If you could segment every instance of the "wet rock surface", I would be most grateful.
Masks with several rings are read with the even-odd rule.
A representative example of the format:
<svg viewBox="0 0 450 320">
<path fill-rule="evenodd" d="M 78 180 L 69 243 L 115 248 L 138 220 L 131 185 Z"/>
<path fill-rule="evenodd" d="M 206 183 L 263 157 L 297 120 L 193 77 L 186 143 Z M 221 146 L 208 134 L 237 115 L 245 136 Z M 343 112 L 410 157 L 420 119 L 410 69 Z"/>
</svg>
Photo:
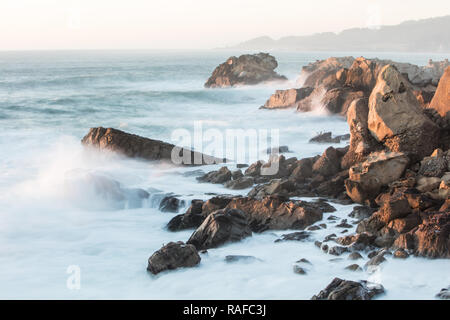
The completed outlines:
<svg viewBox="0 0 450 320">
<path fill-rule="evenodd" d="M 317 295 L 313 296 L 311 300 L 370 300 L 376 296 L 384 293 L 384 288 L 380 285 L 370 283 L 366 281 L 358 281 L 360 282 L 351 281 L 335 278 L 328 286 Z"/>
<path fill-rule="evenodd" d="M 183 268 L 194 267 L 200 263 L 201 259 L 197 252 L 196 248 L 192 245 L 187 245 L 182 242 L 171 242 L 164 246 L 159 250 L 157 251 L 149 258 L 147 270 L 154 274 L 157 274 L 164 271 L 169 270 L 173 270 L 179 268 Z"/>
</svg>

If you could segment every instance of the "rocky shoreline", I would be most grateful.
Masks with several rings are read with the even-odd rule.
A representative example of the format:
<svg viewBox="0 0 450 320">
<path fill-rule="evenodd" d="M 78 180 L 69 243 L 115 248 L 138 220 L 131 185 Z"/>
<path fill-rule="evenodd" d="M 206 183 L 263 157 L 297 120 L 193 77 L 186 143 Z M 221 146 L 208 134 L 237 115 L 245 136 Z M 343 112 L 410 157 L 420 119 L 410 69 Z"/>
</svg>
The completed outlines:
<svg viewBox="0 0 450 320">
<path fill-rule="evenodd" d="M 350 216 L 354 220 L 351 224 L 344 218 L 336 226 L 346 232 L 340 235 L 332 234 L 315 243 L 318 249 L 333 256 L 348 254 L 356 260 L 366 253 L 370 260 L 363 266 L 367 271 L 385 262 L 387 254 L 399 259 L 405 259 L 412 255 L 430 258 L 450 258 L 450 67 L 448 61 L 429 64 L 426 68 L 375 59 L 344 57 L 319 61 L 302 68 L 307 75 L 303 88 L 280 91 L 270 98 L 263 109 L 295 108 L 299 111 L 311 111 L 318 100 L 330 112 L 346 116 L 350 131 L 350 144 L 344 148 L 327 147 L 321 156 L 301 159 L 275 155 L 266 163 L 259 161 L 250 165 L 244 172 L 240 168 L 232 171 L 226 166 L 198 177 L 199 182 L 221 184 L 232 190 L 250 190 L 246 196 L 219 195 L 207 200 L 193 200 L 185 213 L 175 216 L 166 227 L 171 232 L 190 229 L 195 230 L 185 242 L 169 243 L 153 254 L 148 261 L 148 270 L 154 274 L 182 267 L 194 267 L 200 263 L 202 252 L 269 230 L 298 230 L 285 236 L 280 241 L 304 241 L 315 229 L 328 227 L 325 222 L 334 220 L 332 214 L 336 209 L 327 201 L 345 204 L 358 204 Z M 81 142 L 86 145 L 148 160 L 168 160 L 174 146 L 112 129 L 93 128 Z M 269 55 L 260 55 L 232 58 L 217 68 L 205 86 L 220 87 L 254 83 L 283 78 L 273 72 L 277 65 Z M 336 278 L 322 291 L 312 298 L 316 300 L 329 299 L 366 300 L 383 293 L 385 289 L 381 286 L 362 281 L 356 282 Z M 256 72 L 255 64 L 269 65 L 257 75 L 242 74 L 243 67 L 237 79 L 235 67 L 241 64 Z M 264 170 L 273 162 L 277 162 L 280 171 L 273 175 L 266 175 Z M 330 133 L 311 142 L 335 143 Z M 317 197 L 317 201 L 301 201 L 296 197 Z M 299 274 L 306 274 L 305 268 L 298 266 L 293 271 Z M 355 271 L 362 270 L 361 265 L 353 264 L 347 268 Z M 449 297 L 444 288 L 439 297 Z"/>
</svg>

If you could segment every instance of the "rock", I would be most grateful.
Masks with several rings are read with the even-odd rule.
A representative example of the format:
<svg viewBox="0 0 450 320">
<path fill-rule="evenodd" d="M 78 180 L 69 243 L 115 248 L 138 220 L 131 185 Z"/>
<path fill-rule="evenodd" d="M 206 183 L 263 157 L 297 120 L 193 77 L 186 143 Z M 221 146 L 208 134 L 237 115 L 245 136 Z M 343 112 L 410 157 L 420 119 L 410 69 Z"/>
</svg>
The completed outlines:
<svg viewBox="0 0 450 320">
<path fill-rule="evenodd" d="M 337 228 L 352 228 L 353 226 L 347 223 L 347 219 L 343 219 L 340 224 L 336 225 Z"/>
<path fill-rule="evenodd" d="M 288 201 L 281 197 L 267 197 L 261 200 L 250 198 L 235 198 L 228 204 L 227 208 L 241 210 L 247 214 L 252 231 L 257 232 L 262 232 L 266 230 L 285 230 L 289 229 L 298 230 L 302 230 L 321 220 L 323 216 L 323 210 L 321 205 L 313 202 L 299 201 Z"/>
<path fill-rule="evenodd" d="M 430 177 L 442 177 L 445 172 L 447 171 L 448 167 L 447 159 L 444 155 L 443 151 L 437 148 L 430 157 L 425 157 L 420 163 L 419 175 Z"/>
<path fill-rule="evenodd" d="M 437 146 L 439 134 L 439 128 L 430 120 L 425 116 L 417 100 L 412 91 L 408 82 L 398 71 L 395 67 L 388 65 L 381 70 L 378 78 L 377 83 L 369 98 L 369 103 L 368 126 L 370 131 L 379 142 L 381 142 L 392 151 L 397 152 L 406 152 L 414 159 L 420 159 L 430 154 Z"/>
<path fill-rule="evenodd" d="M 329 112 L 333 114 L 337 114 L 346 115 L 349 108 L 353 101 L 364 98 L 364 93 L 361 91 L 354 91 L 353 89 L 346 87 L 342 87 L 338 88 L 334 88 L 326 92 L 324 96 L 321 101 L 322 107 Z"/>
<path fill-rule="evenodd" d="M 275 240 L 276 243 L 280 242 L 291 241 L 303 241 L 309 238 L 310 235 L 311 234 L 305 231 L 301 231 L 299 232 L 292 233 L 290 234 L 286 234 L 282 235 L 280 239 Z"/>
<path fill-rule="evenodd" d="M 448 288 L 444 288 L 440 291 L 441 292 L 437 294 L 436 297 L 443 300 L 450 300 L 450 285 Z"/>
<path fill-rule="evenodd" d="M 335 239 L 337 237 L 336 234 L 332 233 L 334 234 L 330 234 L 328 235 L 324 238 L 323 242 L 328 242 Z"/>
<path fill-rule="evenodd" d="M 258 162 L 254 163 L 248 167 L 246 171 L 245 170 L 245 175 L 248 176 L 256 177 L 261 175 L 261 168 L 263 164 L 263 162 L 261 161 L 256 161 Z"/>
<path fill-rule="evenodd" d="M 423 193 L 432 191 L 439 188 L 441 183 L 441 179 L 436 177 L 420 177 L 417 181 L 417 187 L 416 185 L 417 190 L 418 190 Z"/>
<path fill-rule="evenodd" d="M 243 211 L 228 208 L 216 211 L 207 216 L 205 220 L 196 231 L 192 234 L 187 243 L 195 246 L 199 250 L 215 248 L 228 242 L 235 242 L 252 235 L 248 222 L 247 216 Z"/>
<path fill-rule="evenodd" d="M 366 264 L 365 267 L 368 269 L 372 269 L 387 261 L 384 257 L 383 255 L 379 254 L 369 260 Z"/>
<path fill-rule="evenodd" d="M 297 106 L 297 102 L 307 97 L 313 92 L 313 88 L 306 87 L 298 89 L 278 90 L 269 98 L 261 109 L 280 109 L 296 107 Z"/>
<path fill-rule="evenodd" d="M 232 174 L 230 170 L 226 167 L 223 167 L 217 171 L 212 171 L 208 173 L 203 176 L 197 178 L 198 181 L 216 184 L 222 184 L 231 180 L 232 176 Z"/>
<path fill-rule="evenodd" d="M 357 252 L 352 252 L 348 257 L 349 260 L 356 260 L 363 259 L 363 257 Z"/>
<path fill-rule="evenodd" d="M 332 76 L 336 77 L 336 73 L 340 70 L 344 68 L 349 68 L 352 64 L 355 58 L 351 57 L 332 57 L 325 60 L 318 61 L 309 64 L 303 67 L 302 70 L 301 77 L 305 78 L 303 87 L 311 87 L 315 88 L 321 85 L 327 77 Z"/>
<path fill-rule="evenodd" d="M 339 143 L 342 141 L 348 140 L 350 137 L 350 135 L 340 135 L 333 138 L 332 136 L 332 132 L 327 132 L 323 133 L 320 133 L 314 137 L 309 140 L 310 143 Z"/>
<path fill-rule="evenodd" d="M 284 179 L 275 179 L 264 185 L 260 185 L 251 191 L 250 191 L 248 195 L 257 199 L 261 199 L 268 196 L 279 196 L 288 197 L 291 193 L 295 191 L 295 185 L 292 181 Z"/>
<path fill-rule="evenodd" d="M 367 282 L 368 281 L 361 281 L 357 282 L 339 279 L 340 278 L 335 278 L 328 286 L 317 295 L 313 296 L 311 300 L 370 300 L 377 295 L 384 293 L 384 289 L 383 286 Z"/>
<path fill-rule="evenodd" d="M 244 177 L 244 175 L 241 170 L 236 170 L 231 172 L 232 176 L 232 179 L 235 180 L 239 179 L 240 178 Z"/>
<path fill-rule="evenodd" d="M 178 212 L 180 207 L 185 205 L 185 204 L 184 200 L 179 200 L 177 197 L 173 196 L 167 196 L 162 199 L 162 200 L 159 207 L 159 210 L 163 212 L 169 212 L 176 213 Z"/>
<path fill-rule="evenodd" d="M 351 249 L 356 250 L 363 250 L 367 248 L 368 246 L 372 246 L 373 245 L 376 238 L 376 236 L 372 234 L 364 232 L 354 235 L 350 235 L 338 238 L 336 241 L 338 243 L 345 246 L 350 246 Z"/>
<path fill-rule="evenodd" d="M 205 202 L 201 200 L 192 200 L 191 205 L 188 209 L 185 214 L 178 215 L 169 222 L 167 226 L 170 231 L 179 231 L 187 229 L 198 228 L 209 214 L 217 210 L 225 208 L 231 201 L 233 199 L 231 197 L 223 196 L 218 196 L 212 198 Z"/>
<path fill-rule="evenodd" d="M 233 255 L 227 255 L 225 258 L 225 262 L 230 263 L 240 262 L 245 263 L 250 263 L 254 262 L 261 261 L 261 260 L 253 256 L 249 256 Z"/>
<path fill-rule="evenodd" d="M 342 159 L 341 166 L 343 169 L 347 169 L 356 164 L 365 161 L 369 154 L 380 149 L 380 145 L 371 134 L 368 127 L 368 113 L 369 111 L 367 103 L 367 99 L 358 99 L 353 101 L 347 112 L 347 122 L 350 128 L 350 146 L 349 150 Z"/>
<path fill-rule="evenodd" d="M 356 219 L 361 220 L 368 218 L 377 210 L 366 206 L 355 206 L 353 210 L 349 215 L 349 217 Z"/>
<path fill-rule="evenodd" d="M 241 169 L 249 167 L 248 164 L 238 164 L 235 166 L 239 169 Z"/>
<path fill-rule="evenodd" d="M 339 156 L 335 148 L 329 147 L 322 155 L 313 165 L 313 172 L 320 174 L 324 176 L 331 176 L 338 173 L 340 170 L 340 161 Z"/>
<path fill-rule="evenodd" d="M 328 254 L 335 255 L 335 256 L 339 256 L 346 252 L 348 252 L 348 248 L 339 246 L 333 246 L 328 250 Z"/>
<path fill-rule="evenodd" d="M 296 166 L 295 167 L 292 172 L 290 178 L 296 181 L 305 181 L 305 179 L 312 177 L 313 171 L 312 167 L 313 163 L 312 158 L 303 158 L 305 159 L 298 160 L 294 166 Z"/>
<path fill-rule="evenodd" d="M 154 140 L 131 134 L 112 128 L 107 128 L 100 127 L 96 128 L 91 128 L 88 134 L 82 140 L 82 145 L 101 150 L 106 150 L 114 152 L 133 158 L 139 158 L 147 160 L 170 161 L 174 164 L 179 165 L 199 165 L 219 163 L 224 162 L 223 159 L 219 159 L 186 149 L 177 147 L 171 144 L 156 140 Z"/>
<path fill-rule="evenodd" d="M 344 269 L 356 272 L 360 272 L 364 270 L 357 264 L 353 264 L 348 266 Z"/>
<path fill-rule="evenodd" d="M 179 268 L 183 268 L 194 267 L 200 263 L 201 259 L 197 252 L 196 248 L 192 245 L 187 244 L 187 245 L 182 242 L 171 242 L 164 246 L 159 250 L 154 253 L 148 260 L 148 265 L 147 270 L 153 273 L 153 274 L 157 274 L 163 271 L 176 269 Z"/>
<path fill-rule="evenodd" d="M 446 68 L 439 82 L 439 84 L 433 99 L 430 104 L 430 108 L 435 109 L 444 118 L 450 110 L 450 66 Z"/>
<path fill-rule="evenodd" d="M 245 176 L 235 180 L 229 181 L 225 183 L 225 187 L 229 189 L 236 190 L 241 190 L 249 188 L 253 186 L 254 182 L 254 181 L 253 177 Z"/>
<path fill-rule="evenodd" d="M 305 275 L 307 273 L 305 269 L 297 265 L 294 265 L 293 268 L 294 273 L 302 275 Z"/>
<path fill-rule="evenodd" d="M 276 155 L 278 154 L 287 153 L 291 152 L 288 146 L 282 146 L 278 147 L 272 148 L 267 149 L 267 154 L 272 154 Z"/>
<path fill-rule="evenodd" d="M 298 263 L 302 263 L 312 265 L 312 263 L 308 260 L 304 258 L 301 259 L 296 262 Z"/>
<path fill-rule="evenodd" d="M 397 249 L 394 253 L 394 258 L 403 259 L 405 259 L 409 257 L 409 254 L 403 249 Z"/>
<path fill-rule="evenodd" d="M 390 152 L 376 152 L 369 155 L 366 161 L 350 168 L 349 173 L 349 178 L 345 182 L 347 193 L 350 198 L 355 202 L 363 204 L 374 199 L 379 194 L 382 187 L 388 185 L 394 181 L 398 180 L 403 174 L 409 162 L 408 158 L 404 153 Z"/>
<path fill-rule="evenodd" d="M 210 77 L 205 84 L 206 89 L 207 88 L 227 87 L 241 85 L 253 85 L 268 81 L 287 80 L 287 78 L 278 74 L 273 70 L 277 68 L 278 64 L 274 57 L 266 53 L 259 53 L 257 54 L 246 54 L 239 57 L 230 57 L 226 62 L 221 64 L 215 69 Z"/>
<path fill-rule="evenodd" d="M 359 90 L 363 92 L 367 95 L 369 95 L 375 86 L 377 81 L 378 76 L 384 64 L 375 59 L 373 60 L 366 59 L 363 57 L 359 57 L 354 60 L 352 66 L 348 70 L 346 74 L 345 85 L 346 86 Z"/>
</svg>

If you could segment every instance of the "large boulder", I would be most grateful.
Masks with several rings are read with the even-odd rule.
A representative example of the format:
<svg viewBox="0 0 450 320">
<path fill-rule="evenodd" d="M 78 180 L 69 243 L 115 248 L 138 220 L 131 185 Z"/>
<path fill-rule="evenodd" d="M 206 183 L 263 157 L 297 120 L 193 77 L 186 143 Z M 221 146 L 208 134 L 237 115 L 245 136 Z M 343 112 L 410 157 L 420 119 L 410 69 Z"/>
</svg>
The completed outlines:
<svg viewBox="0 0 450 320">
<path fill-rule="evenodd" d="M 148 265 L 147 270 L 153 273 L 153 274 L 157 274 L 163 271 L 176 269 L 181 268 L 193 267 L 199 264 L 201 259 L 196 249 L 193 245 L 187 245 L 182 242 L 170 242 L 159 250 L 154 253 L 148 260 Z"/>
<path fill-rule="evenodd" d="M 355 58 L 351 57 L 332 57 L 325 60 L 322 60 L 311 63 L 303 67 L 300 77 L 302 78 L 305 87 L 311 87 L 315 88 L 321 85 L 327 77 L 335 75 L 337 72 L 343 68 L 349 68 L 352 64 Z"/>
<path fill-rule="evenodd" d="M 342 160 L 341 165 L 342 169 L 347 169 L 357 163 L 365 161 L 367 155 L 381 148 L 380 145 L 372 136 L 368 128 L 368 113 L 369 111 L 366 99 L 358 99 L 353 101 L 347 112 L 347 121 L 350 128 L 350 146 L 349 150 Z"/>
<path fill-rule="evenodd" d="M 356 90 L 360 90 L 369 95 L 375 86 L 379 72 L 383 66 L 375 60 L 371 60 L 360 57 L 355 59 L 351 67 L 347 71 L 345 77 L 345 85 L 352 88 Z"/>
<path fill-rule="evenodd" d="M 322 155 L 314 164 L 312 168 L 314 172 L 323 176 L 331 176 L 337 174 L 340 170 L 340 159 L 338 151 L 332 147 L 328 147 Z"/>
<path fill-rule="evenodd" d="M 446 117 L 448 112 L 450 111 L 450 66 L 446 68 L 445 72 L 439 82 L 438 88 L 430 104 L 430 108 L 432 108 L 439 112 L 442 117 Z"/>
<path fill-rule="evenodd" d="M 174 145 L 157 140 L 155 140 L 124 132 L 116 129 L 110 128 L 96 127 L 98 128 L 91 128 L 88 134 L 82 140 L 82 145 L 101 150 L 106 150 L 114 152 L 133 158 L 139 158 L 147 160 L 151 160 L 170 161 L 174 164 L 179 165 L 198 165 L 218 163 L 222 163 L 224 159 L 219 159 L 186 149 L 178 147 Z"/>
<path fill-rule="evenodd" d="M 305 98 L 311 94 L 314 88 L 305 87 L 307 88 L 294 89 L 282 90 L 278 90 L 269 98 L 261 109 L 282 109 L 287 108 L 296 107 L 297 102 Z"/>
<path fill-rule="evenodd" d="M 221 210 L 216 211 L 207 216 L 205 220 L 196 231 L 192 234 L 187 243 L 195 246 L 199 250 L 203 250 L 217 247 L 228 242 L 235 242 L 252 235 L 248 222 L 247 215 L 243 212 L 239 210 L 226 208 Z"/>
<path fill-rule="evenodd" d="M 202 176 L 195 178 L 200 182 L 204 182 L 216 184 L 222 184 L 227 182 L 231 180 L 232 178 L 232 173 L 227 167 L 223 167 L 216 171 L 212 171 Z"/>
<path fill-rule="evenodd" d="M 377 295 L 384 293 L 384 289 L 382 285 L 366 282 L 368 281 L 358 281 L 360 282 L 351 281 L 335 278 L 328 286 L 317 295 L 313 296 L 311 300 L 370 300 Z"/>
<path fill-rule="evenodd" d="M 205 87 L 209 88 L 222 87 L 230 87 L 238 85 L 254 85 L 263 82 L 281 80 L 287 80 L 287 78 L 278 74 L 273 70 L 277 68 L 278 64 L 274 57 L 266 53 L 259 53 L 257 54 L 246 54 L 239 57 L 230 57 L 226 62 L 221 64 L 215 69 L 210 77 L 205 84 Z"/>
<path fill-rule="evenodd" d="M 380 192 L 382 187 L 386 186 L 400 178 L 403 174 L 409 162 L 408 158 L 404 153 L 392 152 L 387 152 L 383 151 L 370 154 L 367 158 L 367 160 L 350 168 L 349 173 L 349 178 L 345 182 L 347 193 L 350 198 L 355 202 L 364 204 L 373 200 L 377 197 Z"/>
<path fill-rule="evenodd" d="M 430 154 L 437 146 L 440 130 L 424 113 L 412 91 L 408 82 L 393 65 L 387 65 L 380 72 L 377 83 L 369 98 L 368 128 L 377 141 L 381 142 L 392 151 L 408 153 L 413 159 L 418 160 Z"/>
</svg>

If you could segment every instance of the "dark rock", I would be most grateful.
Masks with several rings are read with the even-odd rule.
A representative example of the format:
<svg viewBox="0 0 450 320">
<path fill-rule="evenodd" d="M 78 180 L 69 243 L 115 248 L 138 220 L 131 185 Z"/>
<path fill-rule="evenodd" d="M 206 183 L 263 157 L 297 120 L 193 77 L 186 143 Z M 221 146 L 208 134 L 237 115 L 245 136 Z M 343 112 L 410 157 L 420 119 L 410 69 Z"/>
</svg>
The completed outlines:
<svg viewBox="0 0 450 320">
<path fill-rule="evenodd" d="M 159 250 L 157 251 L 149 258 L 147 270 L 148 270 L 154 274 L 157 274 L 163 271 L 176 269 L 181 268 L 193 267 L 199 264 L 201 259 L 197 252 L 196 248 L 192 245 L 187 244 L 187 245 L 182 242 L 171 242 L 164 246 Z"/>
<path fill-rule="evenodd" d="M 234 209 L 222 209 L 210 214 L 195 232 L 194 232 L 186 243 L 194 245 L 199 250 L 215 248 L 225 243 L 237 241 L 252 235 L 248 222 L 247 215 L 242 211 Z"/>
<path fill-rule="evenodd" d="M 444 288 L 440 291 L 441 292 L 437 294 L 436 297 L 443 300 L 450 300 L 450 285 L 448 288 Z"/>
<path fill-rule="evenodd" d="M 363 269 L 357 264 L 353 264 L 348 266 L 344 269 L 352 271 L 357 272 L 363 271 Z"/>
<path fill-rule="evenodd" d="M 336 227 L 341 228 L 352 228 L 353 226 L 347 223 L 347 219 L 343 219 L 340 224 L 336 225 Z"/>
<path fill-rule="evenodd" d="M 340 160 L 337 152 L 335 148 L 329 147 L 318 160 L 314 163 L 313 168 L 313 172 L 320 174 L 324 176 L 331 176 L 338 173 L 340 170 Z"/>
<path fill-rule="evenodd" d="M 377 254 L 376 256 L 372 258 L 366 263 L 365 267 L 368 269 L 379 266 L 381 264 L 387 261 L 382 254 Z"/>
<path fill-rule="evenodd" d="M 403 249 L 397 249 L 394 253 L 394 257 L 397 258 L 401 259 L 405 259 L 409 257 L 409 254 Z"/>
<path fill-rule="evenodd" d="M 230 170 L 226 167 L 223 167 L 217 171 L 213 171 L 208 173 L 203 176 L 197 178 L 198 181 L 216 184 L 222 184 L 232 179 L 232 174 Z"/>
<path fill-rule="evenodd" d="M 353 210 L 349 215 L 349 217 L 361 220 L 368 218 L 376 211 L 376 209 L 365 206 L 356 206 Z"/>
<path fill-rule="evenodd" d="M 348 248 L 339 246 L 333 246 L 328 250 L 328 254 L 335 255 L 335 256 L 339 256 L 346 252 L 348 252 Z"/>
<path fill-rule="evenodd" d="M 356 260 L 363 259 L 363 258 L 360 253 L 356 252 L 352 252 L 349 256 L 348 259 L 351 260 Z"/>
<path fill-rule="evenodd" d="M 174 196 L 167 196 L 162 199 L 159 208 L 160 211 L 165 212 L 177 213 L 179 210 L 179 208 L 185 205 L 185 201 L 181 200 Z"/>
<path fill-rule="evenodd" d="M 276 154 L 288 153 L 292 152 L 290 151 L 288 146 L 281 146 L 279 147 L 271 148 L 267 149 L 267 154 Z"/>
<path fill-rule="evenodd" d="M 276 243 L 280 242 L 291 241 L 303 241 L 309 238 L 310 235 L 311 234 L 305 231 L 301 231 L 299 232 L 298 232 L 287 234 L 282 235 L 280 239 L 275 240 Z"/>
<path fill-rule="evenodd" d="M 312 263 L 308 260 L 304 258 L 303 258 L 298 261 L 296 262 L 298 263 L 302 263 L 312 265 Z"/>
<path fill-rule="evenodd" d="M 294 265 L 293 268 L 294 273 L 302 275 L 305 275 L 307 273 L 305 269 L 297 265 Z"/>
<path fill-rule="evenodd" d="M 226 188 L 234 190 L 240 190 L 247 189 L 253 186 L 254 182 L 254 178 L 249 176 L 245 176 L 240 178 L 226 182 L 225 185 Z"/>
<path fill-rule="evenodd" d="M 261 260 L 253 256 L 249 256 L 233 255 L 229 255 L 225 257 L 225 262 L 230 263 L 240 262 L 245 263 L 250 263 L 254 262 L 261 261 Z"/>
<path fill-rule="evenodd" d="M 343 280 L 336 277 L 328 286 L 317 295 L 313 296 L 311 300 L 370 300 L 377 295 L 384 293 L 384 289 L 383 286 L 363 281 L 358 282 Z"/>
</svg>

